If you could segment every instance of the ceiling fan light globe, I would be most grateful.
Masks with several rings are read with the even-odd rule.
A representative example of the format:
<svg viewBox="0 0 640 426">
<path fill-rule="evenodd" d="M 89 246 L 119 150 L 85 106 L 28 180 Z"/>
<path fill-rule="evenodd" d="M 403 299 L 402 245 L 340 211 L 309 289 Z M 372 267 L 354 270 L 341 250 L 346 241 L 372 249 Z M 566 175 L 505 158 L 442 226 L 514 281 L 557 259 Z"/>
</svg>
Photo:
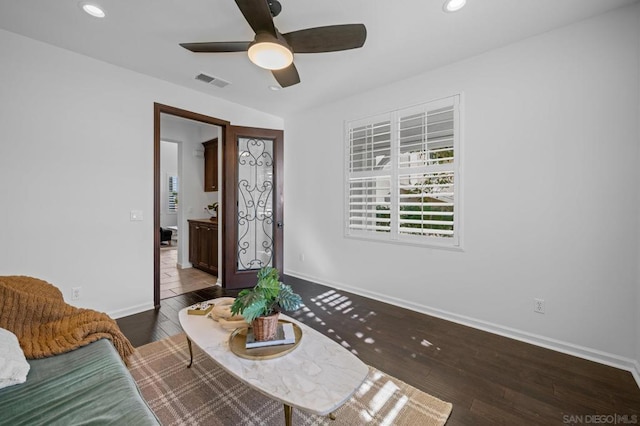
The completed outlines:
<svg viewBox="0 0 640 426">
<path fill-rule="evenodd" d="M 271 70 L 278 70 L 288 67 L 293 61 L 293 54 L 291 51 L 281 44 L 272 42 L 259 42 L 251 45 L 248 50 L 248 55 L 251 61 L 260 67 Z"/>
</svg>

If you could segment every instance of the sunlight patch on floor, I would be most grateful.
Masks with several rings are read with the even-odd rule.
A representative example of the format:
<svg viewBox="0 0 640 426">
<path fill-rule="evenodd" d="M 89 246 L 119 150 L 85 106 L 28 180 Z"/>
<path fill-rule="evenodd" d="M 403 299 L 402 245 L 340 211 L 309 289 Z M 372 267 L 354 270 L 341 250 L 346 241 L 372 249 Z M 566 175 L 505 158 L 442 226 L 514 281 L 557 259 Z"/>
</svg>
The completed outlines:
<svg viewBox="0 0 640 426">
<path fill-rule="evenodd" d="M 376 371 L 373 375 L 371 379 L 366 379 L 360 387 L 356 392 L 356 394 L 358 398 L 362 398 L 366 393 L 368 393 L 373 386 L 375 382 L 379 380 L 382 376 L 382 374 L 378 371 Z"/>
<path fill-rule="evenodd" d="M 409 399 L 406 395 L 403 395 L 397 402 L 380 424 L 383 425 L 393 425 L 395 419 L 402 409 L 405 406 Z"/>
<path fill-rule="evenodd" d="M 392 396 L 400 388 L 394 383 L 388 380 L 384 385 L 372 399 L 369 405 L 371 409 L 376 414 Z"/>
<path fill-rule="evenodd" d="M 438 351 L 442 350 L 441 349 L 440 347 L 434 347 L 434 344 L 432 343 L 428 340 L 423 338 L 422 340 L 421 338 L 420 344 L 421 346 L 429 348 L 433 347 Z M 415 336 L 411 336 L 411 340 L 415 341 L 419 339 Z M 416 357 L 415 354 L 410 355 L 414 358 Z"/>
<path fill-rule="evenodd" d="M 329 315 L 336 313 L 348 314 L 353 311 L 355 307 L 349 297 L 345 296 L 334 290 L 330 290 L 309 299 L 313 304 Z M 308 319 L 313 319 L 313 321 L 323 326 L 327 325 L 317 313 L 313 312 L 308 306 L 303 305 L 300 310 L 296 311 L 292 316 L 302 322 Z M 328 329 L 326 334 L 333 334 L 333 338 L 342 346 L 350 350 L 354 355 L 358 355 L 357 349 L 352 348 L 351 344 L 340 336 L 332 329 Z M 351 320 L 355 320 L 365 324 L 368 318 L 377 315 L 374 311 L 369 311 L 366 315 L 362 316 L 357 313 L 353 313 L 350 317 Z M 374 337 L 367 337 L 364 332 L 355 332 L 356 337 L 365 343 L 371 345 L 375 343 Z M 370 332 L 373 331 L 371 327 L 365 325 L 365 329 Z M 377 347 L 376 352 L 381 352 Z"/>
<path fill-rule="evenodd" d="M 389 380 L 383 385 L 371 399 L 367 408 L 362 409 L 360 413 L 361 418 L 366 422 L 371 422 L 382 410 L 387 403 L 392 400 L 394 394 L 401 389 L 396 384 Z M 409 399 L 404 394 L 389 410 L 387 414 L 381 422 L 382 425 L 392 425 L 395 419 Z M 377 381 L 383 376 L 377 374 L 370 380 L 366 380 L 357 392 L 359 399 L 371 391 Z"/>
</svg>

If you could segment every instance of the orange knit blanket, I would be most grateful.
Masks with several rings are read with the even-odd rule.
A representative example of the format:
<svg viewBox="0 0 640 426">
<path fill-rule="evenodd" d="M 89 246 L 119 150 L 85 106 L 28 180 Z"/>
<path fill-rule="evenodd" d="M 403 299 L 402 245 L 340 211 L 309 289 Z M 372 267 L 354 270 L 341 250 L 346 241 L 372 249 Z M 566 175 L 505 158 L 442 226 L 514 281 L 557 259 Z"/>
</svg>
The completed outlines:
<svg viewBox="0 0 640 426">
<path fill-rule="evenodd" d="M 120 330 L 116 322 L 106 314 L 88 309 L 77 308 L 64 302 L 62 294 L 59 289 L 43 280 L 25 276 L 0 276 L 0 327 L 9 330 L 16 335 L 27 359 L 42 358 L 67 352 L 103 338 L 110 339 L 123 360 L 127 362 L 128 357 L 133 353 L 134 348 Z"/>
</svg>

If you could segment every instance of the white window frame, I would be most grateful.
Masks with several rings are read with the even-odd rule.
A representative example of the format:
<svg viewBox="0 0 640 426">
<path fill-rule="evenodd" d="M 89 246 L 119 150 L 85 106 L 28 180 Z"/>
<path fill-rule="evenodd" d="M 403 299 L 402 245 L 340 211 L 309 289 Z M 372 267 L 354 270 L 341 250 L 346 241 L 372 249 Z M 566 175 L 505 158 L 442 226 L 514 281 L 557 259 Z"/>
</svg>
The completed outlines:
<svg viewBox="0 0 640 426">
<path fill-rule="evenodd" d="M 462 125 L 461 120 L 462 112 L 462 94 L 455 95 L 426 102 L 421 104 L 351 121 L 345 121 L 344 130 L 344 221 L 344 237 L 400 244 L 405 244 L 457 250 L 462 250 Z M 401 233 L 399 227 L 399 176 L 417 173 L 430 173 L 442 171 L 452 168 L 454 179 L 453 212 L 453 235 L 449 237 L 441 237 L 425 235 L 413 235 Z M 399 120 L 401 116 L 406 117 L 415 112 L 423 112 L 435 110 L 443 106 L 453 104 L 453 146 L 454 156 L 452 165 L 444 165 L 436 164 L 422 167 L 405 169 L 399 167 Z M 350 207 L 351 183 L 352 179 L 359 179 L 373 178 L 390 175 L 390 216 L 391 224 L 389 232 L 381 232 L 374 229 L 353 229 L 350 225 Z M 351 129 L 390 120 L 391 132 L 390 151 L 390 169 L 359 172 L 351 172 Z"/>
</svg>

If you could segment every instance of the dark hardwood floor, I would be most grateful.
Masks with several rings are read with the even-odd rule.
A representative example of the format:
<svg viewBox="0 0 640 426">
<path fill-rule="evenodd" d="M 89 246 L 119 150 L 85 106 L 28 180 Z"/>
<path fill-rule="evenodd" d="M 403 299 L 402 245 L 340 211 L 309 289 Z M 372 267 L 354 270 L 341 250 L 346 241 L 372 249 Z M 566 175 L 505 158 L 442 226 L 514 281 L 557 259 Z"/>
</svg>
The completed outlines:
<svg viewBox="0 0 640 426">
<path fill-rule="evenodd" d="M 291 285 L 303 298 L 306 306 L 290 315 L 330 337 L 358 355 L 364 362 L 404 381 L 421 390 L 453 404 L 453 410 L 447 425 L 485 425 L 619 424 L 640 424 L 640 390 L 629 372 L 610 367 L 496 335 L 292 277 L 285 277 L 281 280 Z M 178 310 L 194 303 L 222 296 L 236 296 L 233 292 L 216 287 L 165 299 L 159 312 L 150 311 L 119 319 L 118 324 L 135 347 L 182 332 L 177 317 Z M 608 417 L 592 417 L 596 414 Z"/>
</svg>

